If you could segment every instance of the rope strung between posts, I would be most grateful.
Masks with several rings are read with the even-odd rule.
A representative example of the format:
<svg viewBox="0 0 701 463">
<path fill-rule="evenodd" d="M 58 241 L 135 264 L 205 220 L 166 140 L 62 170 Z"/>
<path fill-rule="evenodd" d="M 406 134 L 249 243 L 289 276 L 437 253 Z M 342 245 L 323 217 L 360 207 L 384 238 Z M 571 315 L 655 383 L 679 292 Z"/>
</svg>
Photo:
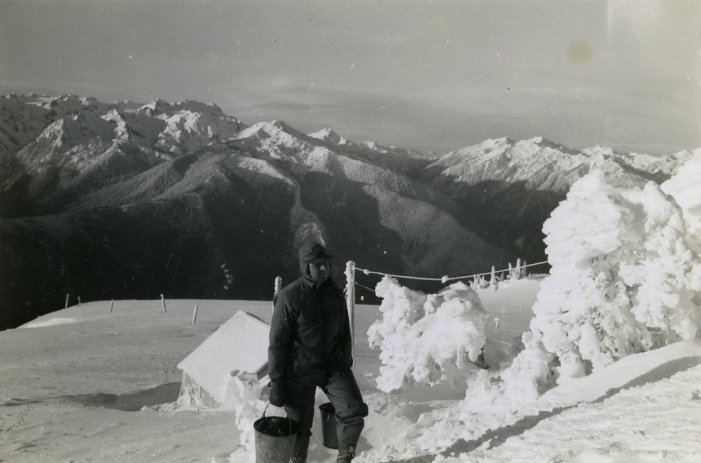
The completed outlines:
<svg viewBox="0 0 701 463">
<path fill-rule="evenodd" d="M 373 289 L 356 282 L 355 285 L 360 287 L 364 289 L 369 291 L 374 294 L 375 290 Z"/>
<path fill-rule="evenodd" d="M 455 277 L 451 277 L 445 276 L 441 278 L 429 277 L 421 277 L 384 273 L 356 267 L 355 270 L 362 272 L 367 275 L 370 274 L 374 274 L 384 276 L 388 276 L 397 278 L 417 280 L 435 281 L 439 281 L 443 282 L 466 279 L 488 275 L 518 270 L 513 268 L 509 269 L 505 269 L 486 272 Z M 519 268 L 521 269 L 546 264 L 548 263 L 548 260 L 531 264 L 523 265 Z"/>
</svg>

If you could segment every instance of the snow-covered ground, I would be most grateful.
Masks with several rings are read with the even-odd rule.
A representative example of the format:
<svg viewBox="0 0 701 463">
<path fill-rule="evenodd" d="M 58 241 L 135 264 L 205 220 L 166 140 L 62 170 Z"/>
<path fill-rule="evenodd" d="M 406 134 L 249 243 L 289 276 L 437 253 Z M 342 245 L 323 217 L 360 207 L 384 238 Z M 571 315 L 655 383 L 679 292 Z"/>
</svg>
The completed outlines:
<svg viewBox="0 0 701 463">
<path fill-rule="evenodd" d="M 111 313 L 109 301 L 87 303 L 46 315 L 18 329 L 0 332 L 0 461 L 25 462 L 80 462 L 97 461 L 156 462 L 213 462 L 244 461 L 233 410 L 179 410 L 172 405 L 177 399 L 181 374 L 175 366 L 239 309 L 269 320 L 271 307 L 269 302 L 169 300 L 164 314 L 160 301 L 116 301 Z M 375 382 L 380 366 L 377 350 L 370 350 L 365 333 L 379 315 L 377 306 L 357 306 L 356 374 L 371 410 L 360 444 L 358 462 L 413 461 L 477 461 L 482 462 L 541 461 L 602 462 L 657 461 L 698 461 L 701 445 L 701 340 L 688 341 L 624 358 L 586 377 L 575 379 L 551 390 L 536 401 L 515 411 L 509 407 L 487 406 L 466 421 L 455 414 L 465 397 L 465 390 L 449 386 L 415 387 L 392 393 L 379 392 Z M 527 329 L 540 282 L 539 278 L 502 283 L 497 291 L 490 288 L 477 290 L 488 316 L 486 356 L 489 363 L 491 345 L 512 346 Z M 310 454 L 310 462 L 333 461 L 333 452 L 321 446 L 321 430 L 317 416 Z M 196 326 L 191 324 L 194 305 L 199 306 Z"/>
</svg>

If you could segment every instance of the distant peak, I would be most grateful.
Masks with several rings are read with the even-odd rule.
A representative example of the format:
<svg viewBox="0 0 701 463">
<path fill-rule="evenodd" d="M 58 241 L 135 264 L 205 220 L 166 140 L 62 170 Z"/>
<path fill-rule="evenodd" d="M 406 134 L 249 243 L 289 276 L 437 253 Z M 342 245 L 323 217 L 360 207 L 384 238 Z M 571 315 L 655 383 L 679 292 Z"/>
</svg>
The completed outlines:
<svg viewBox="0 0 701 463">
<path fill-rule="evenodd" d="M 262 130 L 266 132 L 271 133 L 279 131 L 288 132 L 296 132 L 293 128 L 283 121 L 281 120 L 275 120 L 271 121 L 263 121 L 256 123 L 251 126 L 251 129 L 255 129 L 257 131 Z"/>
<path fill-rule="evenodd" d="M 521 140 L 513 144 L 513 148 L 519 150 L 525 150 L 533 154 L 544 149 L 550 149 L 568 155 L 580 155 L 581 151 L 552 141 L 542 136 L 538 136 L 527 139 Z"/>
<path fill-rule="evenodd" d="M 505 137 L 487 139 L 479 143 L 456 150 L 447 154 L 445 159 L 475 159 L 484 157 L 505 156 L 527 157 L 548 149 L 569 155 L 573 155 L 580 154 L 580 152 L 549 140 L 542 136 L 537 136 L 531 138 L 515 141 Z"/>
<path fill-rule="evenodd" d="M 309 137 L 312 138 L 328 142 L 335 144 L 348 144 L 349 142 L 346 138 L 342 137 L 336 132 L 329 128 L 324 128 L 316 132 L 308 134 Z"/>
<path fill-rule="evenodd" d="M 387 146 L 380 144 L 374 141 L 367 140 L 362 143 L 363 146 L 373 151 L 385 154 L 391 151 L 403 151 L 408 153 L 412 150 L 401 149 L 393 145 Z"/>
<path fill-rule="evenodd" d="M 513 145 L 515 142 L 511 139 L 507 137 L 501 137 L 499 138 L 489 139 L 484 142 L 483 144 L 494 146 L 496 147 L 509 146 Z"/>
<path fill-rule="evenodd" d="M 274 127 L 279 129 L 287 131 L 288 129 L 292 129 L 285 121 L 281 120 L 274 120 L 269 123 Z"/>
<path fill-rule="evenodd" d="M 280 131 L 299 139 L 308 139 L 309 137 L 305 134 L 281 120 L 275 120 L 271 122 L 273 126 Z"/>
<path fill-rule="evenodd" d="M 506 137 L 499 138 L 492 138 L 483 140 L 483 141 L 473 145 L 469 145 L 449 153 L 449 155 L 454 153 L 456 154 L 488 152 L 499 150 L 502 151 L 513 144 L 512 140 Z"/>
<path fill-rule="evenodd" d="M 212 114 L 223 116 L 225 114 L 220 107 L 213 103 L 205 103 L 195 100 L 187 100 L 183 101 L 177 102 L 172 105 L 174 108 L 196 112 Z"/>
<path fill-rule="evenodd" d="M 560 149 L 561 148 L 565 148 L 561 145 L 553 142 L 549 140 L 542 136 L 537 136 L 529 138 L 520 140 L 512 144 L 515 145 L 536 145 L 540 147 L 548 147 Z"/>
<path fill-rule="evenodd" d="M 325 139 L 329 138 L 336 137 L 339 135 L 331 129 L 329 128 L 324 128 L 320 130 L 319 131 L 308 134 L 310 137 L 320 139 Z"/>
<path fill-rule="evenodd" d="M 163 113 L 164 109 L 170 106 L 168 102 L 160 98 L 157 98 L 153 100 L 137 109 L 137 113 L 143 113 L 151 116 L 158 113 Z"/>
<path fill-rule="evenodd" d="M 96 99 L 98 98 L 90 97 L 82 97 L 81 96 L 80 101 L 84 106 L 94 106 L 98 104 L 100 102 Z"/>
<path fill-rule="evenodd" d="M 236 139 L 242 139 L 252 137 L 256 137 L 260 139 L 270 137 L 281 133 L 296 138 L 307 138 L 307 136 L 298 131 L 281 120 L 274 120 L 269 122 L 265 121 L 256 123 L 242 130 L 237 134 Z"/>
<path fill-rule="evenodd" d="M 106 113 L 99 117 L 102 119 L 106 121 L 117 122 L 124 122 L 124 119 L 122 114 L 117 107 L 111 107 Z"/>
<path fill-rule="evenodd" d="M 586 148 L 580 151 L 587 156 L 600 155 L 607 157 L 610 157 L 617 154 L 612 148 L 599 146 L 597 146 Z"/>
</svg>

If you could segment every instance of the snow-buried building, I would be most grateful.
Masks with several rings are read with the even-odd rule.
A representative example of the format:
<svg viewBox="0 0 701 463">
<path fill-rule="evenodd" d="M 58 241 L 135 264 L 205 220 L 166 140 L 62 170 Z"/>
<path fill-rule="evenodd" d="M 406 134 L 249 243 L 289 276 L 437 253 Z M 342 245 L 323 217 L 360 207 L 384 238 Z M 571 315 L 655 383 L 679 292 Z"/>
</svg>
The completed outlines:
<svg viewBox="0 0 701 463">
<path fill-rule="evenodd" d="M 181 391 L 178 402 L 185 405 L 195 405 L 215 408 L 226 404 L 229 393 L 229 382 L 232 376 L 243 372 L 254 374 L 260 379 L 267 375 L 267 357 L 269 325 L 257 317 L 246 312 L 239 311 L 223 324 L 190 354 L 177 365 L 183 372 Z"/>
</svg>

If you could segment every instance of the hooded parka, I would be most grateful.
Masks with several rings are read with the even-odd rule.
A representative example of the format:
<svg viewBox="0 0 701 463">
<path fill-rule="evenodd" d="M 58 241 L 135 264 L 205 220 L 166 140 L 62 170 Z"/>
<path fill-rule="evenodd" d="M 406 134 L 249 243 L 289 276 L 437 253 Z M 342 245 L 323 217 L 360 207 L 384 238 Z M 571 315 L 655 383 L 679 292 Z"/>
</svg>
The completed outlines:
<svg viewBox="0 0 701 463">
<path fill-rule="evenodd" d="M 337 462 L 350 462 L 355 455 L 355 449 L 364 425 L 364 417 L 368 415 L 368 410 L 351 369 L 352 364 L 351 337 L 344 295 L 340 288 L 329 276 L 329 265 L 331 257 L 321 244 L 309 243 L 299 248 L 300 268 L 303 276 L 280 291 L 274 299 L 274 310 L 271 325 L 268 354 L 270 385 L 270 402 L 277 406 L 284 406 L 288 416 L 300 424 L 293 449 L 291 462 L 306 462 L 314 415 L 315 393 L 317 386 L 324 391 L 335 409 L 339 452 Z"/>
<path fill-rule="evenodd" d="M 274 298 L 274 310 L 271 325 L 268 356 L 269 375 L 273 391 L 278 387 L 290 382 L 320 386 L 327 372 L 346 370 L 352 366 L 352 357 L 350 331 L 344 295 L 340 287 L 330 278 L 319 284 L 313 281 L 308 270 L 308 264 L 321 257 L 331 258 L 320 245 L 306 247 L 300 250 L 300 266 L 303 276 L 281 290 Z"/>
</svg>

